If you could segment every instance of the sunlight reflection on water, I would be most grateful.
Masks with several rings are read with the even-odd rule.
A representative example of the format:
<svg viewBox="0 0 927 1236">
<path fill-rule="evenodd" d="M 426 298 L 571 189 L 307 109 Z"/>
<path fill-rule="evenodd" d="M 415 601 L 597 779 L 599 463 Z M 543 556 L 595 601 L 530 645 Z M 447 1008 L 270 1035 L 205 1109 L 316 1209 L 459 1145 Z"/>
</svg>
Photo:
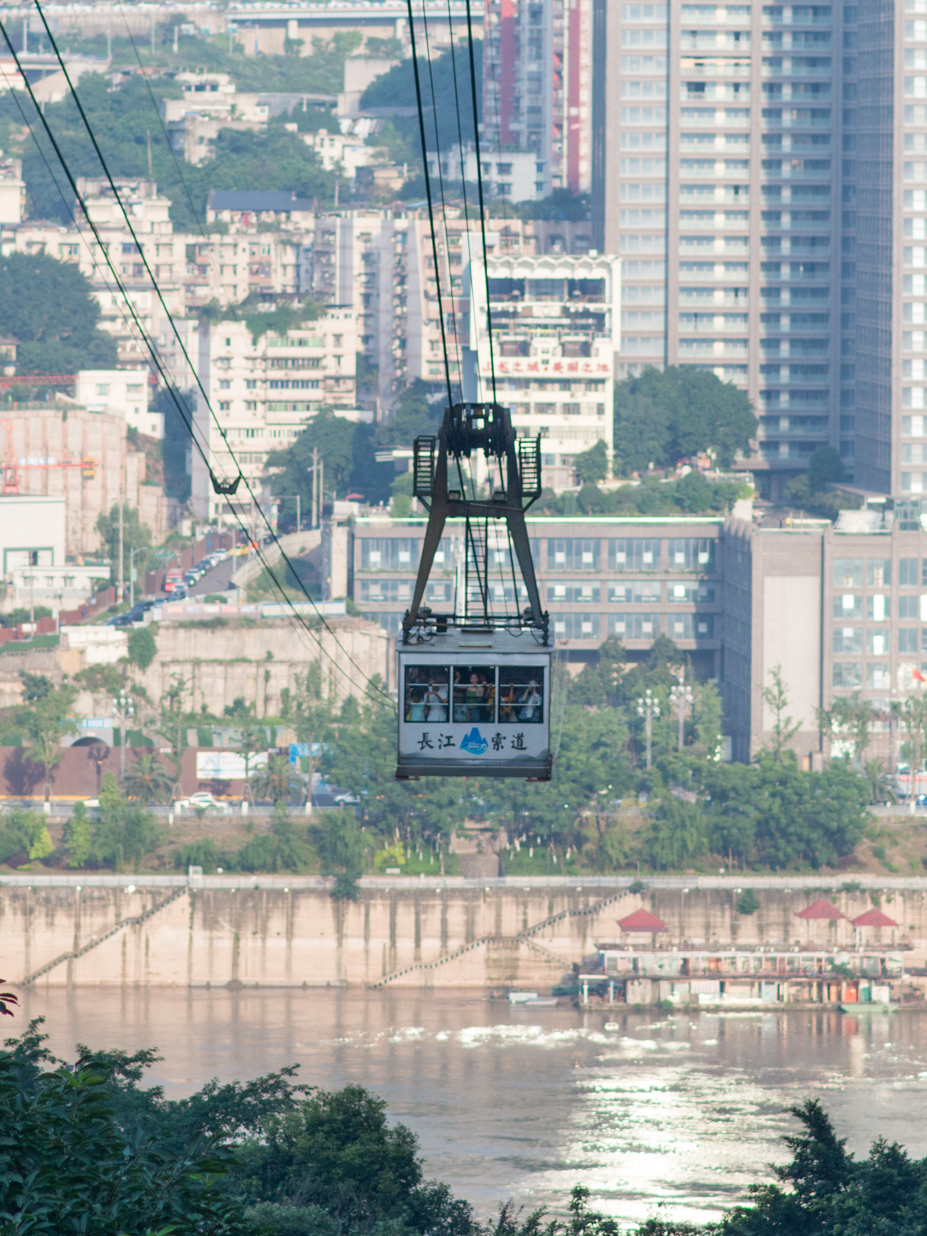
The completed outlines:
<svg viewBox="0 0 927 1236">
<path fill-rule="evenodd" d="M 27 992 L 24 1016 L 45 1016 L 53 1050 L 66 1055 L 76 1042 L 128 1049 L 157 1045 L 165 1058 L 149 1075 L 171 1095 L 187 1094 L 210 1078 L 246 1078 L 299 1061 L 304 1080 L 328 1089 L 356 1081 L 386 1098 L 391 1119 L 404 1121 L 419 1135 L 429 1175 L 443 1179 L 487 1214 L 505 1197 L 562 1212 L 573 1183 L 589 1186 L 595 1205 L 626 1222 L 644 1219 L 660 1204 L 668 1216 L 702 1222 L 744 1195 L 748 1184 L 767 1177 L 767 1163 L 785 1158 L 779 1137 L 791 1127 L 787 1106 L 819 1094 L 852 1150 L 861 1152 L 877 1134 L 904 1142 L 912 1155 L 927 1155 L 927 1133 L 921 1113 L 927 1086 L 927 1016 L 919 1012 L 857 1018 L 829 1011 L 657 1016 L 560 1007 L 530 1010 L 467 991 L 225 990 L 52 988 Z"/>
</svg>

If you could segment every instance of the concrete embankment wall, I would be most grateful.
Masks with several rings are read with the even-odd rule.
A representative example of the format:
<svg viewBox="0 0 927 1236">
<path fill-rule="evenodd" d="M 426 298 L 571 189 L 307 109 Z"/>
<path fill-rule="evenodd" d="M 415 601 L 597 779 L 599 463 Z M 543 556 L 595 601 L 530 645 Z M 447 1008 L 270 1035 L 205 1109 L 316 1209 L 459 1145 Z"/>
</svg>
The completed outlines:
<svg viewBox="0 0 927 1236">
<path fill-rule="evenodd" d="M 927 965 L 927 879 L 871 881 L 849 891 L 825 882 L 800 887 L 783 880 L 654 881 L 644 893 L 630 893 L 628 880 L 365 880 L 355 901 L 335 902 L 323 880 L 301 877 L 208 877 L 194 881 L 168 876 L 79 875 L 9 876 L 0 881 L 0 973 L 14 984 L 41 971 L 34 985 L 93 984 L 318 986 L 377 984 L 431 986 L 552 985 L 603 942 L 622 940 L 616 921 L 643 905 L 665 921 L 669 932 L 657 939 L 665 946 L 855 947 L 856 936 L 848 920 L 878 904 L 900 927 L 866 930 L 862 942 L 906 947 L 906 966 Z M 847 917 L 837 922 L 800 920 L 797 912 L 824 895 Z M 752 886 L 761 907 L 751 915 L 737 913 L 739 892 Z M 633 942 L 650 945 L 650 935 Z"/>
</svg>

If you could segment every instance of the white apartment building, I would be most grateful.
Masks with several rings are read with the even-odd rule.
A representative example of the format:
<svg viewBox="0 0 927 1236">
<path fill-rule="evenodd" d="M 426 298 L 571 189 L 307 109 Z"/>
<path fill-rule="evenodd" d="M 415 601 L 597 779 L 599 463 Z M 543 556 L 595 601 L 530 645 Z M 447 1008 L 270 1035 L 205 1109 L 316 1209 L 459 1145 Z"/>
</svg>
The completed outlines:
<svg viewBox="0 0 927 1236">
<path fill-rule="evenodd" d="M 26 187 L 22 175 L 22 159 L 0 157 L 0 223 L 20 223 L 24 212 L 26 195 Z"/>
<path fill-rule="evenodd" d="M 103 412 L 123 417 L 128 426 L 149 437 L 162 438 L 164 431 L 164 415 L 149 408 L 149 368 L 78 371 L 75 396 L 77 403 L 87 408 L 89 412 Z"/>
<path fill-rule="evenodd" d="M 357 209 L 314 216 L 314 230 L 305 232 L 298 250 L 297 283 L 301 293 L 310 295 L 327 303 L 352 306 L 355 313 L 358 348 L 373 363 L 379 362 L 379 240 L 385 214 L 382 210 Z"/>
<path fill-rule="evenodd" d="M 222 128 L 241 130 L 256 130 L 265 127 L 271 112 L 270 104 L 258 93 L 238 93 L 229 74 L 204 71 L 198 72 L 179 72 L 174 77 L 184 92 L 181 99 L 162 99 L 161 110 L 171 147 L 188 162 L 198 164 L 212 157 L 215 139 Z"/>
<path fill-rule="evenodd" d="M 356 179 L 357 168 L 385 162 L 384 153 L 376 147 L 366 145 L 363 137 L 352 133 L 330 132 L 324 127 L 315 132 L 302 134 L 302 141 L 316 153 L 321 167 L 327 171 L 337 170 L 349 180 Z M 297 126 L 293 124 L 287 126 L 295 131 Z"/>
<path fill-rule="evenodd" d="M 488 198 L 500 198 L 514 203 L 537 200 L 545 195 L 549 181 L 549 161 L 532 151 L 493 150 L 481 149 L 480 169 L 482 174 L 484 193 Z M 448 188 L 456 194 L 463 178 L 472 185 L 477 182 L 477 163 L 475 146 L 468 144 L 461 150 L 457 147 L 441 152 L 440 160 L 434 152 L 428 155 L 429 172 L 437 184 L 439 173 L 443 177 L 446 193 Z"/>
<path fill-rule="evenodd" d="M 486 274 L 478 235 L 468 234 L 470 258 L 464 281 L 469 297 L 469 324 L 465 390 L 467 399 L 495 400 L 511 407 L 513 423 L 519 435 L 542 437 L 542 462 L 546 482 L 556 489 L 574 484 L 575 456 L 604 440 L 610 460 L 613 447 L 613 408 L 615 357 L 620 348 L 621 261 L 617 257 L 556 255 L 490 255 L 488 269 L 488 285 L 493 349 L 491 354 L 486 308 Z"/>
<path fill-rule="evenodd" d="M 198 367 L 200 380 L 208 396 L 213 417 L 198 391 L 194 421 L 196 434 L 217 477 L 231 480 L 241 471 L 256 489 L 263 488 L 263 473 L 268 453 L 289 446 L 315 414 L 328 407 L 337 413 L 355 411 L 356 325 L 353 307 L 332 306 L 316 321 L 308 322 L 282 335 L 267 333 L 255 340 L 243 321 L 201 322 L 199 330 Z M 191 501 L 199 518 L 220 517 L 226 512 L 228 499 L 213 492 L 207 468 L 198 450 L 191 450 Z"/>
</svg>

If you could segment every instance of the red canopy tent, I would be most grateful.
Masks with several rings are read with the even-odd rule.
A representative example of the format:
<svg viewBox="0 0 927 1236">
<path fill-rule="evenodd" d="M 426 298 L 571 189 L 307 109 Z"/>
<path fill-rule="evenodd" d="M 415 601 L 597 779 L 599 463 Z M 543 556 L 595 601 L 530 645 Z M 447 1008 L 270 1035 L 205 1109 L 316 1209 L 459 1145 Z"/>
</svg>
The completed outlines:
<svg viewBox="0 0 927 1236">
<path fill-rule="evenodd" d="M 851 920 L 853 927 L 898 927 L 897 923 L 886 915 L 878 908 L 873 908 Z"/>
<path fill-rule="evenodd" d="M 617 922 L 623 932 L 646 932 L 655 933 L 669 930 L 664 922 L 644 908 L 640 908 Z"/>
<path fill-rule="evenodd" d="M 827 920 L 837 920 L 845 917 L 834 905 L 827 900 L 822 898 L 797 913 L 798 917 L 808 920 L 822 919 Z"/>
</svg>

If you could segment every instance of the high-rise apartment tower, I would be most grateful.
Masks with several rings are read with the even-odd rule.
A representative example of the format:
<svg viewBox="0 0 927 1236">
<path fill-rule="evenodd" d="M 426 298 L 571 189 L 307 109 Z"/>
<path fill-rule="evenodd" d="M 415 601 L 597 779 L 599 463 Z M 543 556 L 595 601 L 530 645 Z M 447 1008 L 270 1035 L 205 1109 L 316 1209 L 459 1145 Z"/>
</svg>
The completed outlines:
<svg viewBox="0 0 927 1236">
<path fill-rule="evenodd" d="M 532 151 L 536 156 L 537 181 L 545 194 L 560 187 L 587 193 L 591 185 L 592 130 L 592 34 L 593 0 L 486 0 L 484 51 L 484 137 L 493 151 Z"/>
<path fill-rule="evenodd" d="M 855 273 L 842 251 L 842 239 L 853 242 L 853 185 L 842 180 L 843 112 L 856 88 L 857 60 L 844 51 L 845 15 L 855 18 L 855 7 L 832 4 L 628 3 L 594 0 L 593 245 L 623 257 L 622 349 L 618 377 L 650 364 L 695 364 L 747 389 L 760 419 L 757 473 L 763 491 L 775 497 L 819 445 L 832 444 L 853 467 L 853 349 Z"/>
</svg>

